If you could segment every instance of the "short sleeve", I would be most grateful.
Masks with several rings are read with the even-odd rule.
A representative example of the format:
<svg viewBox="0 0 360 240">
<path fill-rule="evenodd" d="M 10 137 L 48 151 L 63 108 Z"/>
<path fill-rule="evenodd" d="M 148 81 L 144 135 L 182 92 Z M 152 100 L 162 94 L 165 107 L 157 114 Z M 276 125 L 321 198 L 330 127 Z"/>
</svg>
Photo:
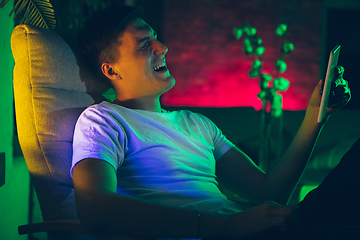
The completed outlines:
<svg viewBox="0 0 360 240">
<path fill-rule="evenodd" d="M 215 159 L 216 160 L 217 160 L 223 156 L 229 149 L 235 146 L 231 141 L 229 141 L 219 128 L 208 118 L 202 115 L 200 115 L 205 123 L 209 131 L 210 137 L 212 138 L 213 144 L 214 149 L 213 152 Z"/>
<path fill-rule="evenodd" d="M 124 145 L 125 139 L 124 132 L 114 118 L 108 113 L 94 107 L 90 107 L 81 114 L 76 124 L 74 132 L 73 143 L 73 154 L 72 165 L 70 174 L 72 174 L 74 166 L 79 162 L 87 158 L 95 158 L 103 160 L 109 163 L 116 169 L 118 169 L 124 160 Z"/>
</svg>

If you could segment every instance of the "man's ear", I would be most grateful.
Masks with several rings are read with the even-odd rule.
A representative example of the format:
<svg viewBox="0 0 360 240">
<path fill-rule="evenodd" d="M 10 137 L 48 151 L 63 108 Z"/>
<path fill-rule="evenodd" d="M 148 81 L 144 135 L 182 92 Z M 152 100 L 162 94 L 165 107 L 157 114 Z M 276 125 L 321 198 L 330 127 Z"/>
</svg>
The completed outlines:
<svg viewBox="0 0 360 240">
<path fill-rule="evenodd" d="M 103 63 L 101 67 L 101 69 L 104 75 L 108 78 L 112 80 L 115 80 L 122 79 L 119 73 L 111 64 L 107 63 Z"/>
</svg>

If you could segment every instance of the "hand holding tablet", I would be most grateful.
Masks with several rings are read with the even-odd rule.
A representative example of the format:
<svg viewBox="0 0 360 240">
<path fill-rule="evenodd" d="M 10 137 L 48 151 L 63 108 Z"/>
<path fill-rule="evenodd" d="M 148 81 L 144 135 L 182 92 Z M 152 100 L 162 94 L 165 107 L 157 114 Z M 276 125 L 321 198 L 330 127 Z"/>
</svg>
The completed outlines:
<svg viewBox="0 0 360 240">
<path fill-rule="evenodd" d="M 317 122 L 321 123 L 327 111 L 328 105 L 329 96 L 331 88 L 331 84 L 334 79 L 335 74 L 335 70 L 337 66 L 341 46 L 337 45 L 330 53 L 327 70 L 322 93 L 322 97 L 321 100 L 319 113 Z"/>
</svg>

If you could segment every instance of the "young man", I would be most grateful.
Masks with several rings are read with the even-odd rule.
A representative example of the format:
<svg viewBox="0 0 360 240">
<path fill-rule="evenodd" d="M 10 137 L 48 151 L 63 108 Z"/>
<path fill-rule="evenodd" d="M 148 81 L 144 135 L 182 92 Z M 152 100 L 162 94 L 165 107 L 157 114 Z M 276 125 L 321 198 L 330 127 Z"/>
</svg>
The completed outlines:
<svg viewBox="0 0 360 240">
<path fill-rule="evenodd" d="M 116 99 L 113 103 L 105 102 L 89 107 L 79 118 L 74 135 L 72 173 L 78 214 L 81 221 L 87 228 L 100 232 L 146 238 L 240 238 L 270 230 L 283 230 L 296 220 L 296 208 L 285 206 L 306 165 L 318 135 L 324 123 L 316 123 L 319 108 L 321 81 L 316 87 L 311 97 L 303 123 L 291 144 L 277 165 L 270 172 L 265 173 L 258 168 L 249 157 L 227 140 L 212 122 L 204 116 L 186 111 L 167 112 L 162 109 L 159 98 L 176 83 L 166 66 L 165 58 L 168 48 L 158 41 L 152 28 L 137 15 L 137 11 L 130 7 L 113 7 L 95 15 L 79 33 L 80 47 L 89 64 L 99 76 L 109 82 L 116 91 Z M 217 187 L 217 179 L 225 183 L 229 189 L 253 202 L 255 207 L 246 210 L 240 205 L 227 199 Z M 329 109 L 328 115 L 334 110 Z"/>
</svg>

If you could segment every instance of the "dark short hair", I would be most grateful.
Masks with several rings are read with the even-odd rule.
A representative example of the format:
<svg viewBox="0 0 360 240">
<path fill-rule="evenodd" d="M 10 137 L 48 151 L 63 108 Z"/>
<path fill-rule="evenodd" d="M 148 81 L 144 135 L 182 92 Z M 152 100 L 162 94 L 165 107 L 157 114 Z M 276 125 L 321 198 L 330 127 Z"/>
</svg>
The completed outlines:
<svg viewBox="0 0 360 240">
<path fill-rule="evenodd" d="M 125 30 L 128 24 L 135 19 L 141 17 L 142 13 L 142 9 L 129 6 L 114 6 L 95 13 L 94 15 L 85 22 L 83 27 L 78 32 L 78 42 L 79 48 L 85 60 L 93 71 L 99 76 L 104 77 L 101 68 L 102 63 L 114 61 L 119 57 L 116 51 L 113 48 L 121 44 L 118 39 Z"/>
</svg>

